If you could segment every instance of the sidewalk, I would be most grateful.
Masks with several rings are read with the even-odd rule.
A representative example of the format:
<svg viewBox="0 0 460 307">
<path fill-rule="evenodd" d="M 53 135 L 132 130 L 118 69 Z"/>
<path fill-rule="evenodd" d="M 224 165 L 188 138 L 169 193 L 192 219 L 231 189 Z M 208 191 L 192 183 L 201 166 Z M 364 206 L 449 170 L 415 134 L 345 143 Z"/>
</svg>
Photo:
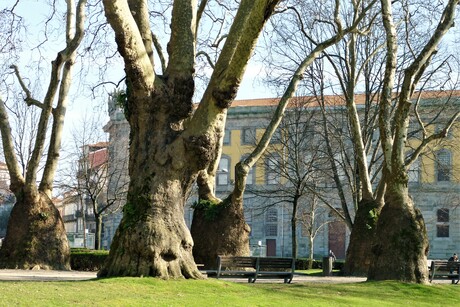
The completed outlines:
<svg viewBox="0 0 460 307">
<path fill-rule="evenodd" d="M 8 269 L 6 270 L 0 270 L 0 281 L 74 281 L 95 279 L 97 272 L 69 271 L 41 270 L 14 270 Z M 302 283 L 306 282 L 319 283 L 354 283 L 366 281 L 366 278 L 350 277 L 340 277 L 336 276 L 324 277 L 320 276 L 314 277 L 300 274 L 294 276 L 292 283 Z M 283 283 L 283 279 L 258 279 L 255 283 Z M 226 279 L 221 280 L 243 283 L 247 283 L 247 279 Z"/>
<path fill-rule="evenodd" d="M 87 280 L 96 278 L 97 272 L 68 271 L 42 270 L 20 270 L 2 269 L 0 272 L 0 280 L 3 281 L 72 281 Z"/>
<path fill-rule="evenodd" d="M 0 270 L 0 281 L 77 281 L 95 279 L 97 272 L 69 271 L 41 270 L 12 270 L 8 269 L 6 270 Z M 295 274 L 291 284 L 304 283 L 328 283 L 333 284 L 366 282 L 366 278 L 362 277 L 326 276 L 328 277 L 318 276 L 310 276 L 302 274 Z M 255 283 L 283 283 L 283 279 L 258 279 Z M 242 283 L 247 283 L 247 279 L 232 279 L 222 279 L 220 280 Z M 434 280 L 432 284 L 450 284 L 451 280 Z"/>
</svg>

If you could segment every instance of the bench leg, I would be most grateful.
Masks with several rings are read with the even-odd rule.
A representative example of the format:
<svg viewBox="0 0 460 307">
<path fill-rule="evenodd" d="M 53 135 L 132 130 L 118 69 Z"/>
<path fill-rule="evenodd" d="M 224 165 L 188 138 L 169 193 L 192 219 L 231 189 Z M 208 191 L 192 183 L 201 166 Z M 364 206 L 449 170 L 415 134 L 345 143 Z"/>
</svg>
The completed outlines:
<svg viewBox="0 0 460 307">
<path fill-rule="evenodd" d="M 284 283 L 289 283 L 290 284 L 292 280 L 292 278 L 284 278 Z"/>
</svg>

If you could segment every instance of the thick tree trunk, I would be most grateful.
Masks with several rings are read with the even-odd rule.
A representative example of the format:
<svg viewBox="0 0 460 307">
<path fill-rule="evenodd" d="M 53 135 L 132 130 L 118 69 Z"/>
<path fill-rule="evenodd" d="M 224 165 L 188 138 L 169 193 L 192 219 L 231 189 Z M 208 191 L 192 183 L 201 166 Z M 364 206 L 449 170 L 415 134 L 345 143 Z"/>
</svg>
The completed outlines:
<svg viewBox="0 0 460 307">
<path fill-rule="evenodd" d="M 194 210 L 193 223 L 191 228 L 191 232 L 195 242 L 193 253 L 196 263 L 204 264 L 205 269 L 215 269 L 217 256 L 220 255 L 247 256 L 250 254 L 249 245 L 249 236 L 250 229 L 244 218 L 242 203 L 232 202 L 228 199 L 222 202 L 213 206 L 213 209 L 208 208 L 198 207 Z M 214 214 L 210 214 L 209 210 L 213 210 Z"/>
<path fill-rule="evenodd" d="M 201 278 L 201 274 L 196 267 L 192 254 L 193 242 L 183 217 L 184 197 L 180 189 L 181 179 L 172 180 L 164 178 L 157 178 L 152 182 L 146 179 L 146 184 L 138 193 L 131 191 L 128 195 L 128 201 L 124 208 L 124 214 L 113 241 L 108 259 L 103 269 L 97 275 L 103 277 L 114 276 L 154 276 L 164 278 Z M 137 207 L 136 212 L 133 206 Z"/>
<path fill-rule="evenodd" d="M 135 97 L 136 93 L 129 93 L 127 114 L 130 125 L 130 146 L 129 167 L 130 181 L 126 203 L 123 209 L 123 217 L 114 237 L 108 258 L 98 276 L 153 276 L 163 278 L 203 278 L 198 270 L 192 255 L 193 241 L 184 219 L 184 206 L 196 174 L 202 163 L 207 163 L 208 150 L 212 150 L 214 144 L 205 137 L 186 137 L 179 134 L 171 123 L 178 118 L 165 113 L 158 112 L 158 105 L 176 106 L 176 115 L 178 106 L 184 105 L 193 92 L 193 84 L 178 80 L 179 85 L 170 85 L 179 93 L 185 93 L 182 97 L 174 96 L 172 92 L 165 90 L 164 95 L 160 93 L 151 98 L 143 96 Z M 191 110 L 181 110 L 186 114 Z M 191 154 L 186 156 L 185 151 Z M 201 154 L 197 154 L 197 149 Z"/>
<path fill-rule="evenodd" d="M 378 216 L 379 206 L 377 202 L 373 200 L 361 200 L 359 203 L 350 237 L 349 245 L 347 251 L 346 259 L 344 267 L 344 274 L 352 276 L 367 276 L 372 256 L 371 250 L 374 240 L 377 221 Z"/>
<path fill-rule="evenodd" d="M 368 280 L 397 280 L 406 282 L 427 283 L 428 274 L 426 257 L 428 253 L 429 245 L 425 224 L 421 212 L 414 205 L 412 200 L 407 192 L 407 187 L 394 188 L 387 192 L 385 199 L 385 205 L 382 210 L 377 225 L 375 243 L 372 248 L 373 257 L 371 263 L 368 275 Z"/>
<path fill-rule="evenodd" d="M 12 269 L 45 269 L 66 270 L 70 270 L 70 251 L 64 225 L 59 212 L 49 198 L 44 194 L 40 193 L 35 190 L 31 191 L 24 189 L 20 189 L 16 196 L 17 201 L 12 211 L 8 224 L 7 233 L 2 245 L 0 252 L 0 267 Z"/>
</svg>

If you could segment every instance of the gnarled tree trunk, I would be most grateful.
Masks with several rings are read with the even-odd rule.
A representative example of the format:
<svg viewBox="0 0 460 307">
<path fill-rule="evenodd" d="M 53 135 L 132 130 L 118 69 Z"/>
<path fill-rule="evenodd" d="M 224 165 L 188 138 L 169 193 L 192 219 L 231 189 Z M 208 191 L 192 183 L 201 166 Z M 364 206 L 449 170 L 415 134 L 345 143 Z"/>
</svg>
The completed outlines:
<svg viewBox="0 0 460 307">
<path fill-rule="evenodd" d="M 124 208 L 124 215 L 115 235 L 111 248 L 109 258 L 103 269 L 99 272 L 98 276 L 155 276 L 165 278 L 203 278 L 195 264 L 192 253 L 193 241 L 183 218 L 184 196 L 182 192 L 180 179 L 160 176 L 146 182 L 138 193 L 132 191 L 128 195 L 128 202 Z M 136 204 L 137 209 L 132 208 Z"/>
<path fill-rule="evenodd" d="M 384 280 L 395 279 L 401 281 L 422 283 L 426 283 L 428 279 L 427 262 L 426 257 L 428 253 L 429 245 L 426 229 L 421 212 L 415 207 L 406 187 L 400 185 L 394 189 L 389 188 L 385 198 L 385 205 L 382 210 L 377 225 L 377 230 L 375 242 L 372 248 L 372 253 L 373 257 L 368 276 L 368 280 Z"/>
<path fill-rule="evenodd" d="M 193 254 L 196 262 L 204 265 L 204 269 L 215 269 L 217 256 L 220 255 L 245 256 L 249 255 L 249 235 L 250 229 L 244 218 L 243 207 L 242 201 L 238 202 L 232 202 L 229 200 L 224 200 L 223 202 L 216 204 L 214 209 L 217 214 L 211 214 L 207 213 L 205 208 L 195 208 L 193 218 L 194 221 L 191 228 L 191 232 L 195 243 Z"/>
<path fill-rule="evenodd" d="M 371 249 L 374 242 L 375 231 L 377 222 L 379 205 L 375 200 L 369 200 L 367 201 L 362 199 L 359 203 L 356 213 L 352 231 L 350 237 L 349 245 L 347 250 L 346 259 L 344 266 L 344 274 L 354 276 L 367 276 L 372 256 Z"/>
<path fill-rule="evenodd" d="M 189 114 L 191 110 L 191 99 L 194 87 L 190 80 L 172 80 L 169 84 L 158 85 L 157 90 L 151 93 L 152 98 L 129 90 L 132 77 L 128 76 L 128 91 L 127 106 L 125 110 L 130 127 L 129 169 L 130 181 L 126 203 L 123 210 L 123 217 L 114 237 L 109 256 L 104 268 L 99 272 L 98 276 L 155 276 L 163 278 L 203 278 L 195 264 L 192 253 L 193 241 L 184 219 L 185 200 L 190 192 L 194 180 L 199 169 L 208 163 L 213 154 L 215 141 L 205 135 L 200 137 L 186 136 L 175 131 L 172 126 L 177 117 Z M 177 104 L 177 108 L 172 108 L 172 101 Z M 180 109 L 181 104 L 190 108 Z"/>
<path fill-rule="evenodd" d="M 66 270 L 70 270 L 70 251 L 67 239 L 65 228 L 59 212 L 47 195 L 39 192 L 36 189 L 30 190 L 23 188 L 17 193 L 15 193 L 17 201 L 13 209 L 8 223 L 7 234 L 0 251 L 0 267 L 5 268 L 32 269 L 45 269 Z"/>
</svg>

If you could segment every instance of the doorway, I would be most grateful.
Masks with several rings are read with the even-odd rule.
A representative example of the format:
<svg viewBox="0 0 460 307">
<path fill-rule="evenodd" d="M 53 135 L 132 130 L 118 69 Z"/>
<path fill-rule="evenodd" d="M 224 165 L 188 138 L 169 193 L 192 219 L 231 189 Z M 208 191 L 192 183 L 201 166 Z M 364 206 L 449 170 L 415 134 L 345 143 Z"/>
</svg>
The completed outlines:
<svg viewBox="0 0 460 307">
<path fill-rule="evenodd" d="M 271 256 L 276 256 L 276 239 L 266 239 L 266 248 L 267 246 L 266 252 L 266 256 L 270 257 Z"/>
<path fill-rule="evenodd" d="M 344 222 L 340 221 L 334 221 L 328 224 L 328 240 L 329 250 L 332 250 L 335 255 L 337 259 L 345 259 L 346 253 L 345 243 L 346 239 L 346 226 Z"/>
</svg>

